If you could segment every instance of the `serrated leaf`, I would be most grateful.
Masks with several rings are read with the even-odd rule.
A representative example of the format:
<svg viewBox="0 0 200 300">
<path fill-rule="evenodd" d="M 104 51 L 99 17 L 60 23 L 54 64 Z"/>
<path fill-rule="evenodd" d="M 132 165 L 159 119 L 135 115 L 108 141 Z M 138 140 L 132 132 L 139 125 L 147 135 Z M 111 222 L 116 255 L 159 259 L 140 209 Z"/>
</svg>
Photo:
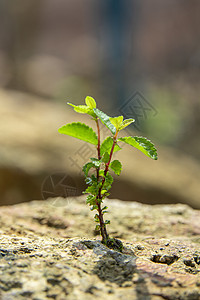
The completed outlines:
<svg viewBox="0 0 200 300">
<path fill-rule="evenodd" d="M 111 137 L 107 137 L 103 142 L 100 147 L 100 155 L 103 156 L 105 152 L 106 152 L 110 153 L 113 143 L 113 139 Z M 121 148 L 116 144 L 114 148 L 114 152 L 121 150 Z"/>
<path fill-rule="evenodd" d="M 75 111 L 79 113 L 86 114 L 90 111 L 90 108 L 88 106 L 84 105 L 75 105 L 68 102 L 67 103 L 67 104 L 73 107 Z"/>
<path fill-rule="evenodd" d="M 93 183 L 97 183 L 97 179 L 95 175 L 93 174 L 92 173 L 91 178 L 93 182 Z"/>
<path fill-rule="evenodd" d="M 109 119 L 110 121 L 116 129 L 118 132 L 120 125 L 121 127 L 121 125 L 123 121 L 123 116 L 120 116 L 116 117 L 111 118 L 111 116 Z"/>
<path fill-rule="evenodd" d="M 109 152 L 105 152 L 102 157 L 101 160 L 102 162 L 107 163 L 109 161 L 110 155 L 107 153 Z"/>
<path fill-rule="evenodd" d="M 97 108 L 96 107 L 96 101 L 94 100 L 95 99 L 89 96 L 88 95 L 85 99 L 85 102 L 87 106 L 91 109 Z"/>
<path fill-rule="evenodd" d="M 116 129 L 112 123 L 111 123 L 109 119 L 111 118 L 108 115 L 96 108 L 93 109 L 93 110 L 96 115 L 106 127 L 110 130 L 113 135 L 116 133 Z"/>
<path fill-rule="evenodd" d="M 105 179 L 105 181 L 103 187 L 105 189 L 108 191 L 110 189 L 113 182 L 113 177 L 108 173 L 107 172 Z"/>
<path fill-rule="evenodd" d="M 121 130 L 128 126 L 132 123 L 136 121 L 133 119 L 127 119 L 125 120 L 124 120 L 119 128 L 119 130 Z"/>
<path fill-rule="evenodd" d="M 66 103 L 74 108 L 74 111 L 79 112 L 77 113 L 87 114 L 93 117 L 94 118 L 96 118 L 96 116 L 94 112 L 93 113 L 93 109 L 86 105 L 75 105 L 68 102 Z"/>
<path fill-rule="evenodd" d="M 119 138 L 118 141 L 121 141 L 126 143 L 136 148 L 142 152 L 149 157 L 155 160 L 157 160 L 157 151 L 153 143 L 149 140 L 143 137 L 122 137 L 124 138 Z"/>
<path fill-rule="evenodd" d="M 94 205 L 96 203 L 95 200 L 96 199 L 95 196 L 94 196 L 90 194 L 90 195 L 87 196 L 86 200 L 86 204 Z"/>
<path fill-rule="evenodd" d="M 88 176 L 88 173 L 91 168 L 94 167 L 92 162 L 89 162 L 85 164 L 82 169 L 86 177 Z"/>
<path fill-rule="evenodd" d="M 97 135 L 96 134 L 93 130 L 92 128 L 83 123 L 78 122 L 76 123 L 70 123 L 63 126 L 58 129 L 58 131 L 59 133 L 68 135 L 74 137 L 92 144 L 97 145 L 98 141 Z"/>
<path fill-rule="evenodd" d="M 101 161 L 96 158 L 90 158 L 90 159 L 94 166 L 98 168 L 99 166 L 100 168 L 101 162 Z"/>
<path fill-rule="evenodd" d="M 104 176 L 104 170 L 99 170 L 99 176 L 105 177 Z"/>
<path fill-rule="evenodd" d="M 122 169 L 122 165 L 120 161 L 119 160 L 115 160 L 111 162 L 110 167 L 112 169 L 116 175 L 120 175 Z"/>
<path fill-rule="evenodd" d="M 83 193 L 85 194 L 89 193 L 93 195 L 94 196 L 96 196 L 98 193 L 98 189 L 96 185 L 92 185 L 88 187 L 87 188 Z"/>
<path fill-rule="evenodd" d="M 98 198 L 95 200 L 99 203 L 103 202 L 101 201 L 103 200 Z"/>
</svg>

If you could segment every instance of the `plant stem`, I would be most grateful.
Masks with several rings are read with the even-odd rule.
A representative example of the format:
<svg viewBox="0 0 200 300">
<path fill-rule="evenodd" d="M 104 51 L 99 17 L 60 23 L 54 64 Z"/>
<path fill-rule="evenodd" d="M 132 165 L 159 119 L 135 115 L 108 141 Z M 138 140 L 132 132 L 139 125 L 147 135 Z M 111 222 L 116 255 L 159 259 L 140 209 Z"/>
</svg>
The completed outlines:
<svg viewBox="0 0 200 300">
<path fill-rule="evenodd" d="M 105 178 L 107 174 L 109 167 L 112 157 L 115 145 L 116 145 L 117 140 L 117 136 L 118 132 L 116 132 L 115 136 L 113 138 L 113 143 L 110 154 L 109 159 L 109 160 L 106 164 L 106 166 L 104 172 L 104 177 L 102 181 L 102 185 L 100 189 L 101 190 L 105 181 Z"/>
<path fill-rule="evenodd" d="M 107 240 L 108 240 L 109 236 L 106 229 L 106 226 L 103 219 L 103 214 L 101 208 L 101 204 L 102 198 L 101 191 L 104 184 L 105 180 L 109 167 L 112 157 L 117 140 L 117 136 L 118 132 L 117 131 L 113 138 L 113 143 L 110 154 L 109 159 L 109 160 L 106 164 L 106 166 L 104 172 L 104 178 L 103 178 L 101 187 L 99 189 L 98 196 L 96 200 L 96 203 L 98 207 L 99 219 L 101 235 L 102 235 L 102 243 L 106 244 Z M 98 144 L 97 148 L 98 150 L 98 159 L 100 156 L 100 132 L 98 124 L 98 120 L 97 120 L 98 138 Z M 99 167 L 97 170 L 97 181 L 99 181 Z M 101 201 L 98 201 L 99 200 Z"/>
<path fill-rule="evenodd" d="M 98 208 L 97 211 L 98 211 L 98 215 L 100 226 L 100 230 L 102 238 L 102 243 L 106 244 L 107 239 L 109 238 L 106 228 L 106 226 L 103 219 L 103 215 L 101 207 L 101 202 L 102 198 L 101 193 L 101 189 L 99 189 L 98 195 L 96 199 L 96 204 Z M 98 143 L 97 147 L 98 157 L 99 161 L 101 159 L 100 150 L 100 131 L 98 119 L 96 119 L 97 128 L 98 138 Z M 97 169 L 97 182 L 99 182 L 99 166 Z"/>
<path fill-rule="evenodd" d="M 99 161 L 101 159 L 100 152 L 100 131 L 98 119 L 96 119 L 97 128 L 98 136 L 98 146 L 97 144 L 98 157 Z"/>
</svg>

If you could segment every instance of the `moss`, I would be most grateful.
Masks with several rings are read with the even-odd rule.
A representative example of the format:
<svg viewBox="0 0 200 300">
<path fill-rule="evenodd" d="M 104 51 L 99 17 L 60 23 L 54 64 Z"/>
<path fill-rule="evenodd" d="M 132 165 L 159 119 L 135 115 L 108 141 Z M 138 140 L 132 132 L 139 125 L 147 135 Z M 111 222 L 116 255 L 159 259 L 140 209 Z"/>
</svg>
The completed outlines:
<svg viewBox="0 0 200 300">
<path fill-rule="evenodd" d="M 108 248 L 119 251 L 120 252 L 122 252 L 123 248 L 123 243 L 118 239 L 113 238 L 109 238 L 104 242 L 104 246 L 105 244 Z"/>
</svg>

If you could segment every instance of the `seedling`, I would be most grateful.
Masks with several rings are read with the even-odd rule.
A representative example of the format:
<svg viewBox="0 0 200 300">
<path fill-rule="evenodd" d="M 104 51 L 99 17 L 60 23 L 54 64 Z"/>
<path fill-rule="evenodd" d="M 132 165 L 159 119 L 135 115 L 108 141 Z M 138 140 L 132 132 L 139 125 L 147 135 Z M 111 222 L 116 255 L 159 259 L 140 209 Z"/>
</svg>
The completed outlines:
<svg viewBox="0 0 200 300">
<path fill-rule="evenodd" d="M 94 219 L 97 224 L 95 230 L 100 232 L 102 239 L 102 243 L 108 246 L 116 246 L 121 247 L 119 241 L 114 239 L 109 238 L 107 231 L 106 225 L 110 224 L 109 220 L 104 220 L 104 214 L 107 213 L 107 206 L 102 206 L 104 199 L 109 196 L 109 191 L 113 182 L 113 178 L 110 172 L 114 172 L 116 175 L 120 175 L 123 166 L 119 160 L 112 160 L 114 152 L 121 150 L 121 147 L 117 144 L 121 142 L 125 143 L 139 150 L 152 159 L 157 160 L 157 151 L 153 144 L 147 139 L 143 137 L 132 136 L 124 137 L 118 137 L 119 132 L 135 121 L 134 119 L 123 119 L 123 116 L 114 117 L 110 117 L 100 110 L 96 108 L 96 101 L 88 95 L 85 100 L 85 105 L 75 105 L 70 103 L 66 103 L 73 107 L 76 112 L 84 114 L 87 114 L 95 121 L 97 129 L 97 135 L 92 128 L 83 123 L 77 122 L 69 123 L 59 128 L 59 133 L 68 135 L 79 139 L 94 145 L 97 150 L 97 157 L 93 157 L 83 166 L 83 170 L 87 187 L 83 193 L 87 195 L 86 203 L 90 206 L 92 211 L 96 210 L 97 212 L 94 217 Z M 100 129 L 99 120 L 110 130 L 110 136 L 109 136 L 101 142 L 100 135 Z"/>
</svg>

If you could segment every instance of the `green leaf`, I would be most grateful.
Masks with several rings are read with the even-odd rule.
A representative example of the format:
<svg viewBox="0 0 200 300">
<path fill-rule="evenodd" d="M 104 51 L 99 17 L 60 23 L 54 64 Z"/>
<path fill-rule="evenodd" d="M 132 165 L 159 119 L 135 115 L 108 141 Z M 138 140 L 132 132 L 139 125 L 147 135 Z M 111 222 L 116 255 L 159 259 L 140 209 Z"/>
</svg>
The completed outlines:
<svg viewBox="0 0 200 300">
<path fill-rule="evenodd" d="M 111 176 L 108 172 L 106 175 L 105 181 L 103 187 L 103 188 L 108 190 L 109 189 L 110 189 L 113 182 L 113 179 L 112 174 Z"/>
<path fill-rule="evenodd" d="M 132 123 L 136 121 L 133 119 L 127 119 L 123 121 L 119 128 L 119 130 L 122 130 L 123 129 Z"/>
<path fill-rule="evenodd" d="M 93 109 L 94 112 L 104 125 L 110 130 L 113 135 L 116 133 L 116 130 L 114 126 L 110 121 L 110 117 L 103 112 L 96 108 Z"/>
<path fill-rule="evenodd" d="M 112 117 L 109 118 L 110 122 L 114 125 L 117 131 L 119 130 L 119 128 L 121 125 L 123 121 L 123 116 L 117 116 L 119 117 L 110 118 Z"/>
<path fill-rule="evenodd" d="M 68 102 L 67 103 L 67 104 L 73 107 L 76 112 L 85 114 L 89 112 L 90 110 L 90 108 L 88 106 L 84 105 L 75 105 Z"/>
<path fill-rule="evenodd" d="M 93 117 L 94 118 L 96 118 L 96 116 L 94 112 L 93 113 L 93 109 L 86 105 L 75 105 L 68 102 L 66 103 L 74 108 L 74 111 L 79 112 L 77 113 L 87 114 Z"/>
<path fill-rule="evenodd" d="M 92 173 L 91 178 L 93 182 L 93 183 L 97 183 L 97 179 L 95 175 L 93 174 Z"/>
<path fill-rule="evenodd" d="M 102 157 L 105 152 L 106 152 L 110 153 L 113 143 L 113 139 L 111 137 L 107 137 L 103 142 L 101 145 L 100 150 L 100 154 Z M 114 148 L 114 152 L 121 150 L 121 148 L 116 144 Z"/>
<path fill-rule="evenodd" d="M 109 207 L 105 206 L 102 208 L 102 213 L 104 214 L 109 212 L 105 209 L 109 209 L 107 208 Z"/>
<path fill-rule="evenodd" d="M 91 211 L 99 209 L 98 208 L 98 206 L 96 204 L 94 205 L 90 208 Z"/>
<path fill-rule="evenodd" d="M 120 175 L 122 169 L 122 165 L 120 161 L 119 160 L 115 160 L 111 162 L 110 167 L 112 169 L 116 175 Z"/>
<path fill-rule="evenodd" d="M 97 108 L 96 107 L 96 101 L 94 100 L 95 99 L 89 96 L 88 95 L 85 99 L 85 102 L 87 106 L 91 109 Z"/>
<path fill-rule="evenodd" d="M 70 123 L 63 126 L 58 129 L 58 131 L 59 133 L 68 135 L 74 137 L 92 144 L 97 145 L 98 141 L 97 135 L 96 134 L 93 130 L 93 129 L 83 123 L 78 122 L 76 123 Z"/>
<path fill-rule="evenodd" d="M 100 167 L 101 163 L 101 161 L 96 158 L 90 158 L 90 159 L 95 167 L 98 167 L 96 168 Z"/>
<path fill-rule="evenodd" d="M 121 141 L 126 143 L 136 148 L 142 152 L 149 157 L 155 160 L 157 160 L 157 151 L 153 143 L 149 140 L 143 137 L 122 137 L 124 138 L 119 138 L 118 141 Z"/>
<path fill-rule="evenodd" d="M 101 190 L 101 195 L 105 195 L 104 194 L 108 192 L 106 191 L 108 190 L 105 189 Z"/>
<path fill-rule="evenodd" d="M 108 209 L 107 205 L 106 207 L 105 205 L 102 209 L 102 211 Z"/>
<path fill-rule="evenodd" d="M 94 218 L 95 220 L 95 222 L 99 223 L 99 218 L 98 214 L 95 214 Z"/>
<path fill-rule="evenodd" d="M 104 176 L 104 170 L 99 170 L 99 176 L 105 177 Z"/>
<path fill-rule="evenodd" d="M 108 153 L 109 152 L 105 152 L 102 157 L 101 160 L 102 162 L 107 163 L 108 163 L 110 156 Z"/>
<path fill-rule="evenodd" d="M 92 185 L 88 187 L 87 188 L 83 193 L 85 194 L 89 193 L 95 196 L 98 194 L 98 190 L 97 185 L 93 185 L 95 184 Z"/>
<path fill-rule="evenodd" d="M 104 224 L 106 225 L 110 224 L 110 220 L 105 220 Z"/>
<path fill-rule="evenodd" d="M 93 163 L 91 162 L 89 162 L 85 164 L 82 169 L 86 177 L 88 176 L 88 173 L 91 168 L 94 167 Z"/>
<path fill-rule="evenodd" d="M 109 196 L 111 194 L 107 192 L 108 193 L 104 193 L 102 196 L 102 200 Z"/>
<path fill-rule="evenodd" d="M 93 205 L 97 204 L 96 203 L 95 198 L 96 200 L 96 197 L 90 194 L 90 195 L 87 196 L 86 200 L 86 204 Z"/>
<path fill-rule="evenodd" d="M 97 232 L 101 231 L 100 230 L 100 225 L 96 225 L 95 230 Z"/>
</svg>

